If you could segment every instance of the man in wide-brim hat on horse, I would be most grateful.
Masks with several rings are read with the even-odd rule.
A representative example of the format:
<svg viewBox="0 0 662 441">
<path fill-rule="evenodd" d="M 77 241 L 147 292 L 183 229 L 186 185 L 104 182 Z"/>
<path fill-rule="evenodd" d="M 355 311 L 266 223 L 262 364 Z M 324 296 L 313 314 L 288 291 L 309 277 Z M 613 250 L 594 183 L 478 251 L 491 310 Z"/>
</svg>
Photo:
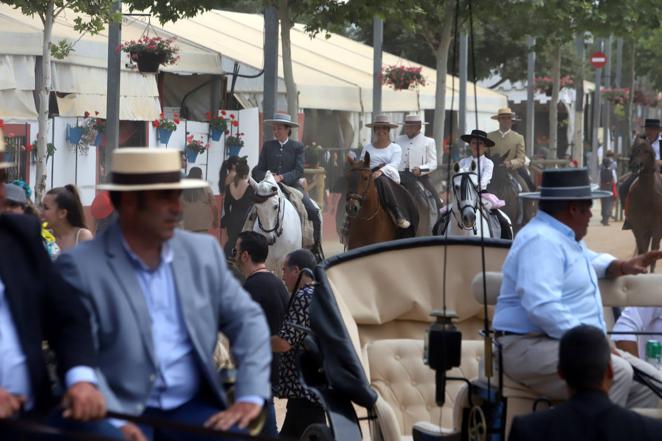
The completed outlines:
<svg viewBox="0 0 662 441">
<path fill-rule="evenodd" d="M 543 172 L 540 192 L 520 194 L 524 198 L 540 201 L 537 214 L 516 236 L 503 267 L 503 281 L 497 302 L 493 323 L 497 338 L 503 349 L 503 374 L 551 400 L 566 400 L 568 392 L 564 383 L 557 375 L 559 338 L 567 331 L 580 324 L 592 325 L 607 332 L 598 282 L 598 278 L 644 273 L 651 263 L 662 257 L 662 251 L 652 251 L 627 260 L 620 260 L 608 254 L 602 254 L 589 250 L 583 241 L 591 215 L 592 200 L 612 196 L 608 191 L 592 190 L 587 169 L 550 169 Z M 618 351 L 611 358 L 614 374 L 614 382 L 609 394 L 611 399 L 619 405 L 631 407 L 656 407 L 658 399 L 649 388 L 633 381 L 633 369 L 638 369 L 662 381 L 662 377 L 656 368 L 623 351 Z"/>
<path fill-rule="evenodd" d="M 412 195 L 416 195 L 417 190 L 416 185 L 417 181 L 421 183 L 425 189 L 431 193 L 435 200 L 437 210 L 441 209 L 443 205 L 440 199 L 437 191 L 430 180 L 429 174 L 437 168 L 437 158 L 436 147 L 434 139 L 426 136 L 422 132 L 423 126 L 429 123 L 423 122 L 420 114 L 412 114 L 406 115 L 403 124 L 405 133 L 396 138 L 396 143 L 402 148 L 402 159 L 399 168 L 401 183 Z"/>
<path fill-rule="evenodd" d="M 252 177 L 259 183 L 263 180 L 267 171 L 271 171 L 277 183 L 281 183 L 299 190 L 303 193 L 302 202 L 305 208 L 308 219 L 312 222 L 314 229 L 314 241 L 313 252 L 318 259 L 322 256 L 321 245 L 321 219 L 319 210 L 305 191 L 300 181 L 304 176 L 304 147 L 302 143 L 290 138 L 293 127 L 298 127 L 289 114 L 281 112 L 276 112 L 272 119 L 265 119 L 265 123 L 271 125 L 273 139 L 264 142 L 260 154 L 258 163 L 251 172 Z"/>
</svg>

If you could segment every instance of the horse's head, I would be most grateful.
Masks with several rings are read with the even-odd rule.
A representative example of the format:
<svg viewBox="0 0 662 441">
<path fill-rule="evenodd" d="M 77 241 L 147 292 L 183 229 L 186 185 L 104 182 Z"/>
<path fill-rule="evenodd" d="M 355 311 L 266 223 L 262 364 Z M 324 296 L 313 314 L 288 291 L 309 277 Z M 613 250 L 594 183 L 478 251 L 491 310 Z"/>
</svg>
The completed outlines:
<svg viewBox="0 0 662 441">
<path fill-rule="evenodd" d="M 633 145 L 631 149 L 630 162 L 630 168 L 635 171 L 655 171 L 655 153 L 652 146 L 644 139 L 638 138 Z"/>
<path fill-rule="evenodd" d="M 480 200 L 480 196 L 478 192 L 478 178 L 476 173 L 477 161 L 472 161 L 470 166 L 462 169 L 457 162 L 454 167 L 454 173 L 452 179 L 452 194 L 456 204 L 459 215 L 458 222 L 463 229 L 475 229 L 478 206 Z"/>
<path fill-rule="evenodd" d="M 267 239 L 268 245 L 273 245 L 282 232 L 283 228 L 284 204 L 282 193 L 278 185 L 270 172 L 267 172 L 264 180 L 259 183 L 250 178 L 250 183 L 254 191 L 254 199 L 257 216 L 257 220 L 260 231 Z"/>
<path fill-rule="evenodd" d="M 347 184 L 346 206 L 345 207 L 347 216 L 352 217 L 356 217 L 359 213 L 363 204 L 375 189 L 374 181 L 372 177 L 372 171 L 370 168 L 370 156 L 367 151 L 363 160 L 354 160 L 348 156 L 347 161 L 350 166 L 346 174 Z"/>
</svg>

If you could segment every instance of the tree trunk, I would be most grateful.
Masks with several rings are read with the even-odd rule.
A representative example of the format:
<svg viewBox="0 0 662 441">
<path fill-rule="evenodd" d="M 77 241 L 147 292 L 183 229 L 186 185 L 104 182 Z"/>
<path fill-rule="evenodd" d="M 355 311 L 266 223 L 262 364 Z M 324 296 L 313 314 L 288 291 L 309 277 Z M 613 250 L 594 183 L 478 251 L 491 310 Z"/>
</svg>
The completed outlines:
<svg viewBox="0 0 662 441">
<path fill-rule="evenodd" d="M 46 167 L 47 145 L 48 120 L 49 112 L 49 99 L 51 88 L 51 60 L 50 47 L 52 34 L 54 9 L 54 0 L 49 0 L 44 23 L 42 51 L 42 74 L 41 87 L 39 91 L 38 110 L 39 114 L 38 119 L 37 154 L 36 172 L 35 193 L 35 203 L 40 206 L 46 189 L 47 170 Z"/>
<path fill-rule="evenodd" d="M 629 50 L 628 55 L 629 56 L 628 65 L 624 82 L 625 82 L 624 86 L 629 88 L 629 95 L 624 107 L 625 129 L 626 132 L 623 143 L 623 152 L 626 156 L 630 154 L 630 148 L 634 138 L 633 133 L 632 120 L 634 103 L 635 83 L 635 67 L 636 49 L 634 41 L 630 40 L 627 45 Z"/>
<path fill-rule="evenodd" d="M 435 47 L 436 69 L 435 112 L 433 121 L 434 133 L 434 139 L 438 149 L 438 165 L 442 164 L 444 153 L 444 144 L 446 100 L 446 79 L 448 71 L 448 63 L 449 49 L 453 35 L 452 33 L 455 2 L 448 1 L 447 12 L 441 25 L 443 30 L 439 44 Z M 451 145 L 455 140 L 448 140 Z"/>
<path fill-rule="evenodd" d="M 583 135 L 584 131 L 584 91 L 583 84 L 584 78 L 585 50 L 584 48 L 583 33 L 579 33 L 577 37 L 578 54 L 579 58 L 574 76 L 575 92 L 575 110 L 574 119 L 575 121 L 573 139 L 574 147 L 572 153 L 572 159 L 582 166 L 583 164 L 583 156 L 584 148 L 583 143 L 584 139 Z"/>
<path fill-rule="evenodd" d="M 552 94 L 549 110 L 549 146 L 551 159 L 558 159 L 558 106 L 560 83 L 561 57 L 561 44 L 559 44 L 553 48 L 552 72 L 551 72 L 553 81 Z"/>
<path fill-rule="evenodd" d="M 283 68 L 287 99 L 287 111 L 295 122 L 298 121 L 298 94 L 293 72 L 291 48 L 290 32 L 292 25 L 290 17 L 288 0 L 279 0 L 278 5 L 278 11 L 280 22 Z M 298 140 L 298 128 L 293 128 L 292 137 Z"/>
</svg>

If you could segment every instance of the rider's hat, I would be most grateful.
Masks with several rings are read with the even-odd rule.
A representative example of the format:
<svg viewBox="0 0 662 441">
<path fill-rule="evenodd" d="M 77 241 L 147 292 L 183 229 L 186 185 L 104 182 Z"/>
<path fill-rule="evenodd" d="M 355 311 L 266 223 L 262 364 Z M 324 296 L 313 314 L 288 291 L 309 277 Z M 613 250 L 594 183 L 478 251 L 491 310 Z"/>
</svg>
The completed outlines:
<svg viewBox="0 0 662 441">
<path fill-rule="evenodd" d="M 502 108 L 498 109 L 497 114 L 491 116 L 491 119 L 496 120 L 500 117 L 505 116 L 509 116 L 513 118 L 514 119 L 516 118 L 516 114 L 508 107 L 504 107 L 506 108 Z"/>
<path fill-rule="evenodd" d="M 206 181 L 197 179 L 181 179 L 181 163 L 179 150 L 175 149 L 143 148 L 138 148 L 122 148 L 113 150 L 109 183 L 98 185 L 98 190 L 119 191 L 174 190 L 181 189 L 203 188 L 209 185 Z"/>
<path fill-rule="evenodd" d="M 658 119 L 645 119 L 644 129 L 645 128 L 655 128 L 660 129 L 660 120 Z"/>
<path fill-rule="evenodd" d="M 530 192 L 520 193 L 519 196 L 525 199 L 546 200 L 586 200 L 612 197 L 612 193 L 608 191 L 598 190 L 594 190 L 590 182 L 588 171 L 586 168 L 563 168 L 561 169 L 547 169 L 543 171 L 541 187 L 539 192 Z"/>
<path fill-rule="evenodd" d="M 491 147 L 495 145 L 494 141 L 488 138 L 486 132 L 476 129 L 469 134 L 462 135 L 460 138 L 464 141 L 468 143 L 473 139 L 477 139 L 483 141 L 487 147 Z"/>
<path fill-rule="evenodd" d="M 421 117 L 420 114 L 414 113 L 416 114 L 409 114 L 405 116 L 403 125 L 407 126 L 408 125 L 425 125 L 430 124 L 427 122 L 423 122 Z"/>
<path fill-rule="evenodd" d="M 4 136 L 1 125 L 0 127 L 0 169 L 8 168 L 12 166 L 14 164 L 7 162 L 3 162 L 5 151 L 5 147 Z"/>
<path fill-rule="evenodd" d="M 371 123 L 366 124 L 366 127 L 372 128 L 375 127 L 381 127 L 385 126 L 389 128 L 394 128 L 398 127 L 398 125 L 390 121 L 387 115 L 385 114 L 377 114 Z"/>
<path fill-rule="evenodd" d="M 296 127 L 300 126 L 297 123 L 293 122 L 291 117 L 289 114 L 282 112 L 276 112 L 273 116 L 273 118 L 264 120 L 265 123 L 270 124 L 280 124 L 291 127 Z"/>
</svg>

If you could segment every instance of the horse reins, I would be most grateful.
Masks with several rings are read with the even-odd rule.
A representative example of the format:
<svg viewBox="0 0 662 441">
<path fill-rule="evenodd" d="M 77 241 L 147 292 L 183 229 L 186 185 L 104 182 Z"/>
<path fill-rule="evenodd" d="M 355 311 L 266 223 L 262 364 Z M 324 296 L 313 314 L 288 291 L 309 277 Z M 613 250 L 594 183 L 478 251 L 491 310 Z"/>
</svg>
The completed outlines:
<svg viewBox="0 0 662 441">
<path fill-rule="evenodd" d="M 367 195 L 370 185 L 373 180 L 372 173 L 371 173 L 367 182 L 365 188 L 361 194 L 354 192 L 347 194 L 346 198 L 346 202 L 350 200 L 354 200 L 358 202 L 359 208 L 357 214 L 353 215 L 347 213 L 347 217 L 351 219 L 358 219 L 364 221 L 370 221 L 374 219 L 382 210 L 381 204 L 378 204 L 378 206 L 374 213 L 373 213 L 367 217 L 359 217 L 359 213 L 363 205 L 362 205 Z M 367 169 L 355 169 L 350 171 L 352 172 L 363 171 Z"/>
<path fill-rule="evenodd" d="M 277 214 L 276 215 L 276 223 L 273 229 L 265 229 L 262 224 L 259 214 L 260 213 L 256 213 L 257 217 L 258 226 L 261 231 L 265 233 L 270 233 L 275 232 L 277 238 L 281 236 L 283 231 L 284 209 L 284 202 L 279 198 Z M 276 195 L 278 195 L 278 191 L 276 191 L 269 195 L 259 195 L 257 193 L 254 197 L 254 201 L 259 204 L 266 202 L 267 200 Z"/>
</svg>

